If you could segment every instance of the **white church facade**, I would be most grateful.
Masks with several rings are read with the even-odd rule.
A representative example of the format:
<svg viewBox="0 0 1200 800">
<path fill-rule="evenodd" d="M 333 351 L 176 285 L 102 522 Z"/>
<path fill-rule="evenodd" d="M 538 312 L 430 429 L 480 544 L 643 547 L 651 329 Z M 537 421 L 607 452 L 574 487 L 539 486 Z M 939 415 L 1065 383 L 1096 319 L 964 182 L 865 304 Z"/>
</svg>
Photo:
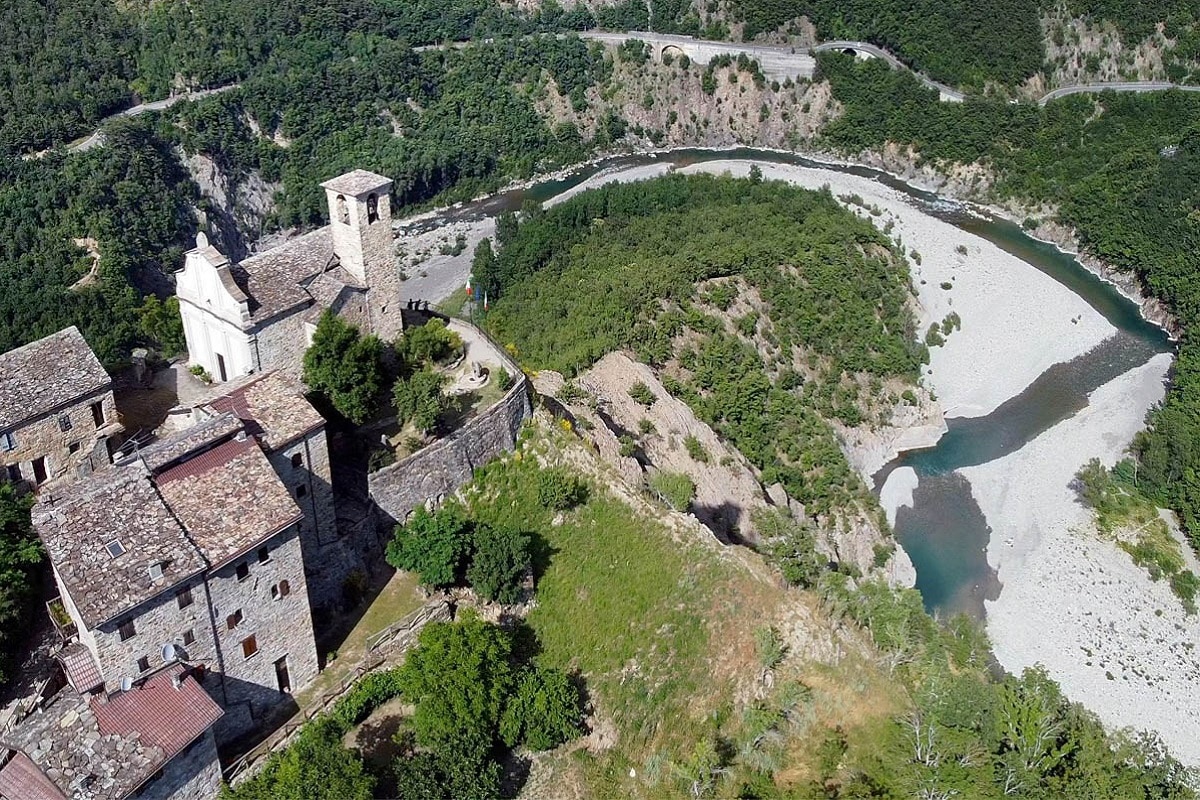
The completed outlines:
<svg viewBox="0 0 1200 800">
<path fill-rule="evenodd" d="M 247 374 L 279 369 L 298 376 L 304 354 L 321 313 L 327 308 L 364 332 L 392 341 L 402 330 L 399 278 L 392 233 L 390 199 L 391 179 L 359 169 L 324 183 L 331 224 L 233 264 L 200 234 L 196 247 L 186 254 L 183 269 L 176 273 L 177 292 L 191 364 L 201 366 L 214 381 L 225 382 Z"/>
</svg>

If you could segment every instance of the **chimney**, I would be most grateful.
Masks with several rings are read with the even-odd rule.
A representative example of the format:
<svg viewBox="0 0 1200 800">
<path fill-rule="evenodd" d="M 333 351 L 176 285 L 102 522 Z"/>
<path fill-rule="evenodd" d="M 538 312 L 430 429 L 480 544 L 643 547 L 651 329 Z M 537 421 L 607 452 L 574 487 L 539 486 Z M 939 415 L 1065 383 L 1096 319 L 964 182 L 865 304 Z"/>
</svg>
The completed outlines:
<svg viewBox="0 0 1200 800">
<path fill-rule="evenodd" d="M 246 433 L 244 429 L 239 429 L 235 436 L 235 440 L 239 442 L 243 442 L 247 439 Z"/>
</svg>

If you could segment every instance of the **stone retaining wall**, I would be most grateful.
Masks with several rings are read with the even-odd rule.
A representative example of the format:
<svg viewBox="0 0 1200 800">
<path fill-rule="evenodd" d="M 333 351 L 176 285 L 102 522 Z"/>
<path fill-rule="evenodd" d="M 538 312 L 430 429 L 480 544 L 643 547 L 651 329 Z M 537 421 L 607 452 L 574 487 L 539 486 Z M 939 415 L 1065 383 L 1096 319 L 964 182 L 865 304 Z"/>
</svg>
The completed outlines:
<svg viewBox="0 0 1200 800">
<path fill-rule="evenodd" d="M 532 415 L 532 408 L 529 381 L 515 363 L 507 366 L 517 382 L 500 401 L 453 433 L 404 459 L 370 474 L 368 478 L 369 493 L 385 518 L 380 523 L 389 526 L 404 522 L 410 512 L 428 501 L 439 502 L 471 480 L 475 469 L 484 465 L 503 453 L 513 451 L 522 423 Z"/>
</svg>

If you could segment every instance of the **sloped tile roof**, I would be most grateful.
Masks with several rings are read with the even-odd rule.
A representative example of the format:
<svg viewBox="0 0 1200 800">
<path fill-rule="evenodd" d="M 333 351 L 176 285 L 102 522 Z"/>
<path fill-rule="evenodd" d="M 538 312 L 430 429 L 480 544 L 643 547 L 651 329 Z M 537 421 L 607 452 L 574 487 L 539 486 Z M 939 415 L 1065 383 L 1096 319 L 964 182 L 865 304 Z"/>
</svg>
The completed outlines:
<svg viewBox="0 0 1200 800">
<path fill-rule="evenodd" d="M 154 597 L 207 568 L 203 558 L 157 492 L 148 471 L 139 463 L 102 472 L 40 495 L 32 513 L 34 525 L 59 576 L 88 627 L 93 628 Z M 149 567 L 157 562 L 164 565 L 164 576 L 156 581 L 149 575 Z M 106 546 L 117 540 L 125 552 L 113 557 Z"/>
<path fill-rule="evenodd" d="M 224 414 L 200 422 L 171 437 L 153 443 L 140 449 L 136 454 L 152 472 L 157 472 L 192 453 L 210 446 L 220 441 L 231 437 L 243 428 L 241 421 L 231 414 Z"/>
<path fill-rule="evenodd" d="M 0 798 L 7 800 L 66 800 L 66 796 L 37 766 L 28 756 L 19 751 L 11 751 L 11 758 L 0 770 Z"/>
<path fill-rule="evenodd" d="M 223 712 L 181 664 L 165 668 L 131 691 L 88 699 L 66 686 L 43 707 L 0 736 L 0 742 L 24 756 L 23 762 L 15 756 L 0 772 L 0 792 L 14 800 L 60 800 L 63 796 L 115 800 L 128 797 L 164 765 L 218 721 Z M 178 675 L 180 682 L 177 688 L 173 682 Z"/>
<path fill-rule="evenodd" d="M 249 308 L 252 322 L 260 322 L 313 301 L 303 284 L 336 264 L 331 228 L 326 226 L 292 239 L 274 248 L 252 256 L 233 268 L 232 274 L 249 299 Z"/>
<path fill-rule="evenodd" d="M 344 174 L 329 180 L 321 184 L 322 188 L 351 197 L 358 197 L 372 191 L 382 190 L 392 184 L 392 180 L 384 176 L 361 169 L 357 169 L 349 173 Z"/>
<path fill-rule="evenodd" d="M 110 386 L 111 379 L 76 327 L 71 327 L 0 355 L 0 430 L 7 429 Z"/>
<path fill-rule="evenodd" d="M 216 414 L 231 414 L 241 420 L 247 432 L 258 437 L 269 450 L 275 450 L 324 425 L 325 421 L 305 398 L 302 385 L 278 372 L 272 372 L 254 378 L 230 392 L 210 402 L 209 406 Z"/>
<path fill-rule="evenodd" d="M 77 641 L 69 644 L 55 655 L 62 665 L 68 681 L 75 690 L 81 693 L 85 693 L 95 690 L 103 685 L 103 680 L 97 663 L 92 653 L 85 645 Z"/>
<path fill-rule="evenodd" d="M 160 493 L 215 570 L 301 518 L 301 511 L 253 438 L 247 437 L 242 440 L 233 439 L 156 475 L 156 482 Z"/>
</svg>

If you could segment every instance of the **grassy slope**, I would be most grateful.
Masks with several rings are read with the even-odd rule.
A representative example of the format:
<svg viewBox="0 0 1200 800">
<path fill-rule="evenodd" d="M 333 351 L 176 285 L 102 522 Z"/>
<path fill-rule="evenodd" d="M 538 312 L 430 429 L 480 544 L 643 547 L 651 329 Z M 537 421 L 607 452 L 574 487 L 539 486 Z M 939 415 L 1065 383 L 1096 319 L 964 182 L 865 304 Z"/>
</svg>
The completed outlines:
<svg viewBox="0 0 1200 800">
<path fill-rule="evenodd" d="M 747 731 L 742 715 L 751 699 L 760 671 L 754 640 L 754 629 L 769 623 L 795 638 L 792 657 L 780 667 L 777 688 L 798 675 L 815 690 L 800 723 L 788 729 L 789 774 L 794 780 L 808 776 L 805 760 L 821 739 L 824 722 L 853 728 L 883 718 L 898 705 L 898 688 L 874 665 L 853 654 L 837 667 L 808 661 L 808 655 L 834 653 L 832 625 L 815 607 L 813 595 L 780 588 L 758 557 L 744 551 L 720 549 L 704 530 L 603 482 L 610 481 L 568 435 L 557 432 L 527 436 L 518 455 L 482 469 L 471 495 L 472 511 L 485 520 L 534 532 L 544 544 L 536 607 L 528 618 L 544 649 L 539 657 L 547 663 L 581 671 L 596 709 L 594 725 L 615 734 L 613 747 L 554 754 L 549 768 L 554 782 L 585 787 L 587 796 L 680 796 L 686 783 L 678 777 L 706 738 L 716 735 L 736 744 Z M 537 459 L 567 460 L 593 471 L 593 491 L 590 500 L 555 524 L 552 515 L 537 504 Z M 724 784 L 731 789 L 740 774 L 735 768 Z"/>
</svg>

